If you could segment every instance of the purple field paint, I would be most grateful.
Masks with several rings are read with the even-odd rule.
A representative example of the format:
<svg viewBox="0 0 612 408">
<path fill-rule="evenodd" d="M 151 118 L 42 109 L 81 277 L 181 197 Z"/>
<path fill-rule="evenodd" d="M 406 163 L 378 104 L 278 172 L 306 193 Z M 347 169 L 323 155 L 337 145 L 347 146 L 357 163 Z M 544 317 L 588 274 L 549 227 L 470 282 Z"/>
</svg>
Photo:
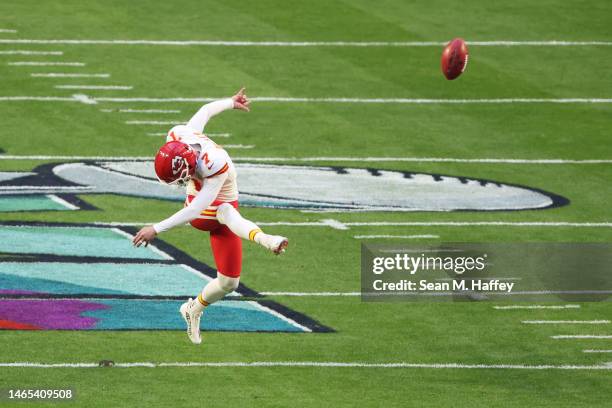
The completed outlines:
<svg viewBox="0 0 612 408">
<path fill-rule="evenodd" d="M 109 308 L 109 306 L 97 303 L 78 300 L 65 300 L 0 300 L 0 315 L 3 319 L 37 326 L 44 330 L 84 330 L 93 328 L 99 319 L 90 317 L 83 317 L 81 313 Z"/>
</svg>

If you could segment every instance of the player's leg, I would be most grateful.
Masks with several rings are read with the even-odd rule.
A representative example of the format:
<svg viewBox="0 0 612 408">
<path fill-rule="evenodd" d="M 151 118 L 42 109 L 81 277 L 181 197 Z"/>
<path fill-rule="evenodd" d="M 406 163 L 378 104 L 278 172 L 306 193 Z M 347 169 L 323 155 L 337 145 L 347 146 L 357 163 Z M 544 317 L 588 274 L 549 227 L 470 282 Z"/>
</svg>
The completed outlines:
<svg viewBox="0 0 612 408">
<path fill-rule="evenodd" d="M 224 203 L 218 206 L 216 214 L 217 218 L 221 224 L 227 225 L 229 229 L 241 238 L 253 241 L 267 248 L 276 254 L 284 252 L 288 244 L 287 238 L 281 236 L 266 234 L 253 222 L 244 218 L 231 203 Z"/>
<path fill-rule="evenodd" d="M 217 278 L 206 285 L 198 297 L 199 302 L 203 308 L 221 299 L 228 293 L 232 292 L 238 287 L 242 264 L 242 240 L 226 226 L 221 226 L 210 233 L 210 238 L 211 246 L 218 272 Z"/>
<path fill-rule="evenodd" d="M 211 245 L 216 265 L 218 270 L 217 277 L 208 283 L 203 289 L 196 299 L 191 299 L 181 306 L 181 313 L 187 324 L 187 329 L 188 335 L 191 341 L 196 344 L 201 344 L 200 327 L 200 318 L 205 308 L 209 305 L 221 299 L 228 293 L 232 292 L 238 287 L 242 261 L 242 242 L 240 238 L 233 233 L 226 226 L 220 225 L 210 232 L 210 237 Z"/>
</svg>

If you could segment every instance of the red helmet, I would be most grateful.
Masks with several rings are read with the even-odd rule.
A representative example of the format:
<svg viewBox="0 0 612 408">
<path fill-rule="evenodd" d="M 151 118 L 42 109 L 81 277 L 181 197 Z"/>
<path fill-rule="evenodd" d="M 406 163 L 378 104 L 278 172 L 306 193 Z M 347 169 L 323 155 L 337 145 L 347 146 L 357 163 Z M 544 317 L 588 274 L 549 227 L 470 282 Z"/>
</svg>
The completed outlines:
<svg viewBox="0 0 612 408">
<path fill-rule="evenodd" d="M 187 144 L 177 141 L 170 141 L 163 145 L 158 152 L 155 158 L 155 171 L 157 176 L 160 181 L 169 184 L 181 184 L 187 182 L 195 172 L 197 157 L 196 152 Z"/>
</svg>

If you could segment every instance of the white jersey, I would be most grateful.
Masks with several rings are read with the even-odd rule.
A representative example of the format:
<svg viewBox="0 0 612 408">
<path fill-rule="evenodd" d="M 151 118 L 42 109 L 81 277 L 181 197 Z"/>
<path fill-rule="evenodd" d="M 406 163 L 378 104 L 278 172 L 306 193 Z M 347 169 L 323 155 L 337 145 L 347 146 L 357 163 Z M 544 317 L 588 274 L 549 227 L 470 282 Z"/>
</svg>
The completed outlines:
<svg viewBox="0 0 612 408">
<path fill-rule="evenodd" d="M 217 201 L 229 202 L 238 200 L 237 176 L 235 167 L 230 157 L 227 152 L 204 134 L 186 125 L 180 125 L 172 128 L 168 133 L 166 141 L 180 141 L 189 145 L 199 152 L 196 170 L 194 175 L 187 185 L 186 193 L 193 196 L 197 195 L 206 179 L 227 172 L 228 176 L 223 185 L 216 198 Z"/>
</svg>

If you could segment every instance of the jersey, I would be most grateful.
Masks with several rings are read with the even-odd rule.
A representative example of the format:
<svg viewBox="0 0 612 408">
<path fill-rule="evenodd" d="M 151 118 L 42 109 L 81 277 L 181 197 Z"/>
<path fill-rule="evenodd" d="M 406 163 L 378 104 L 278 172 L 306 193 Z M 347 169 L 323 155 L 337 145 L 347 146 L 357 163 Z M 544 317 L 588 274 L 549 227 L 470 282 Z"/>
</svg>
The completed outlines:
<svg viewBox="0 0 612 408">
<path fill-rule="evenodd" d="M 191 180 L 188 182 L 186 192 L 188 196 L 196 196 L 201 189 L 207 178 L 213 177 L 220 174 L 227 173 L 228 176 L 217 196 L 215 201 L 229 202 L 238 201 L 237 175 L 235 167 L 231 159 L 226 151 L 205 135 L 186 125 L 180 125 L 172 128 L 168 133 L 166 141 L 179 141 L 188 144 L 198 151 L 198 159 L 195 173 Z"/>
</svg>

